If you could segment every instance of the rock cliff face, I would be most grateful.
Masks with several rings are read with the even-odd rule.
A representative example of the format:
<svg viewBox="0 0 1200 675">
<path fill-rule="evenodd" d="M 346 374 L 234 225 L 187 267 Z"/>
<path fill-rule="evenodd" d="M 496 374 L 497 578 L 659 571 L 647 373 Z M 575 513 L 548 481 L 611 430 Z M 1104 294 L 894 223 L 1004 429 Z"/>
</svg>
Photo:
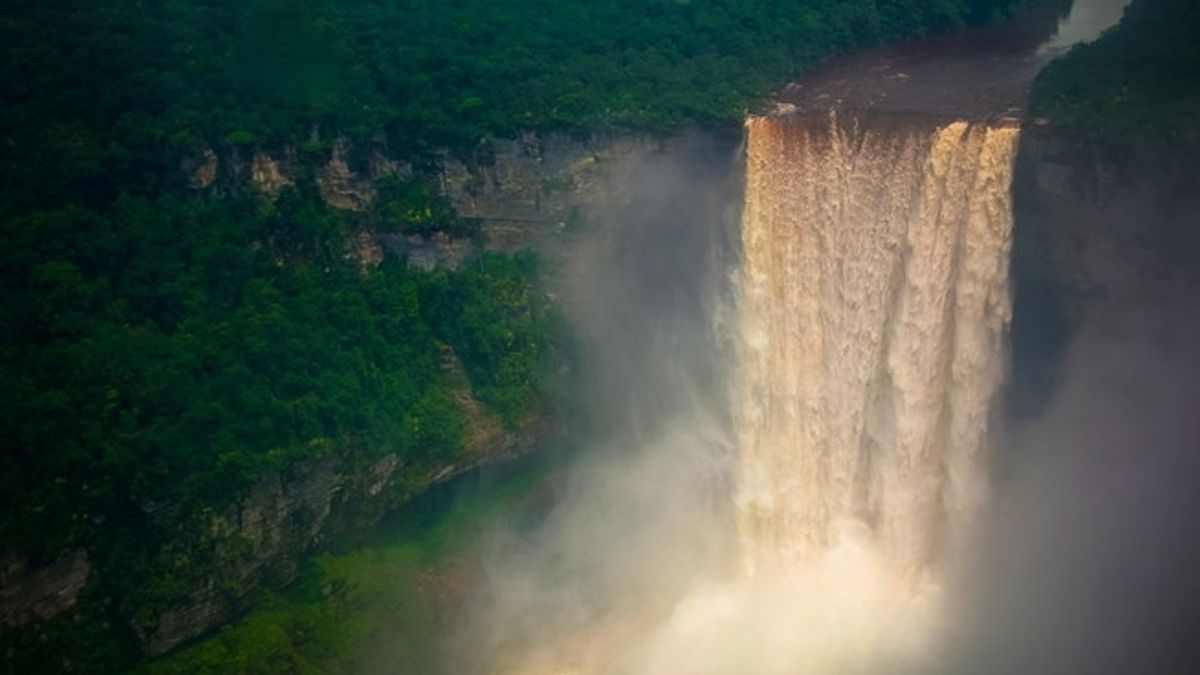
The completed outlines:
<svg viewBox="0 0 1200 675">
<path fill-rule="evenodd" d="M 622 200 L 619 178 L 648 157 L 671 152 L 684 136 L 669 138 L 635 135 L 575 137 L 559 134 L 525 134 L 515 139 L 499 139 L 467 160 L 443 152 L 435 170 L 437 185 L 463 217 L 480 222 L 484 233 L 483 249 L 510 252 L 529 248 L 554 258 L 568 254 L 574 233 L 587 224 L 603 223 Z M 291 145 L 278 148 L 202 148 L 180 163 L 190 188 L 216 196 L 252 190 L 272 200 L 284 186 L 293 184 L 305 166 L 304 152 Z M 338 138 L 331 141 L 313 169 L 314 178 L 325 200 L 333 207 L 355 211 L 366 210 L 376 198 L 375 181 L 390 174 L 404 178 L 413 174 L 412 163 L 394 155 L 384 139 L 357 140 Z M 394 235 L 382 235 L 379 243 L 392 250 L 409 254 L 411 265 L 426 269 L 437 267 L 458 268 L 478 252 L 473 242 L 446 238 Z"/>
<path fill-rule="evenodd" d="M 136 621 L 133 627 L 146 652 L 152 655 L 163 653 L 236 617 L 251 606 L 253 591 L 263 585 L 285 585 L 295 578 L 304 555 L 335 536 L 369 529 L 384 514 L 427 488 L 482 464 L 521 454 L 532 446 L 537 430 L 532 424 L 518 434 L 505 432 L 497 420 L 491 419 L 467 392 L 461 402 L 472 414 L 466 451 L 457 463 L 428 467 L 408 467 L 392 453 L 359 467 L 334 460 L 307 461 L 261 478 L 241 499 L 210 519 L 208 535 L 201 544 L 202 554 L 213 561 L 192 592 L 155 615 Z"/>
<path fill-rule="evenodd" d="M 31 560 L 15 554 L 9 554 L 0 559 L 0 626 L 19 626 L 35 619 L 48 619 L 74 606 L 78 594 L 88 580 L 91 568 L 85 551 L 79 550 L 65 553 L 55 560 L 41 565 L 31 565 Z"/>
<path fill-rule="evenodd" d="M 1062 353 L 1082 323 L 1104 312 L 1119 312 L 1142 303 L 1158 304 L 1181 295 L 1200 277 L 1195 262 L 1200 251 L 1200 194 L 1193 189 L 1200 166 L 1200 153 L 1194 149 L 1136 148 L 1062 134 L 1051 124 L 1031 128 L 1021 139 L 1014 185 L 1015 237 L 1013 259 L 1014 300 L 1012 404 L 1017 415 L 1035 412 L 1055 377 Z"/>
<path fill-rule="evenodd" d="M 239 501 L 211 519 L 209 537 L 215 568 L 185 600 L 176 603 L 155 617 L 133 626 L 148 653 L 163 653 L 181 642 L 225 621 L 242 609 L 249 593 L 264 579 L 271 578 L 286 582 L 296 575 L 299 554 L 320 542 L 344 480 L 335 462 L 326 460 L 301 463 L 286 473 L 273 473 L 260 480 Z M 385 469 L 389 458 L 385 457 L 377 466 Z M 381 480 L 391 479 L 390 473 Z"/>
<path fill-rule="evenodd" d="M 241 497 L 221 511 L 204 516 L 201 531 L 168 543 L 160 552 L 158 566 L 168 577 L 172 570 L 194 570 L 183 575 L 188 590 L 127 619 L 146 654 L 158 655 L 228 622 L 250 607 L 255 591 L 263 586 L 284 586 L 295 578 L 305 555 L 336 536 L 365 532 L 389 511 L 432 486 L 478 466 L 526 453 L 544 432 L 543 420 L 529 419 L 517 432 L 505 430 L 498 417 L 488 411 L 464 388 L 457 400 L 468 414 L 467 440 L 462 454 L 455 462 L 411 467 L 393 453 L 365 462 L 334 458 L 310 460 L 264 476 Z M 46 562 L 9 552 L 0 561 L 0 627 L 17 630 L 68 612 L 93 575 L 87 551 L 75 549 Z M 446 355 L 459 368 L 452 354 Z"/>
<path fill-rule="evenodd" d="M 381 137 L 355 141 L 339 137 L 324 143 L 318 141 L 309 146 L 289 145 L 266 147 L 226 146 L 204 146 L 180 160 L 180 168 L 190 188 L 200 193 L 216 196 L 242 193 L 250 189 L 272 199 L 284 187 L 293 183 L 306 167 L 310 167 L 323 196 L 332 207 L 354 210 L 363 210 L 375 197 L 374 180 L 385 175 L 409 176 L 413 169 L 406 161 L 394 157 L 385 139 Z"/>
<path fill-rule="evenodd" d="M 488 411 L 471 393 L 458 358 L 446 347 L 442 365 L 463 383 L 456 400 L 467 414 L 467 436 L 462 455 L 454 462 L 434 465 L 408 466 L 401 457 L 391 453 L 364 464 L 335 459 L 309 460 L 265 476 L 231 506 L 209 518 L 205 535 L 188 553 L 210 561 L 192 592 L 154 615 L 135 620 L 133 628 L 147 654 L 161 654 L 232 619 L 251 606 L 253 591 L 263 585 L 284 585 L 296 578 L 303 555 L 336 536 L 362 532 L 372 527 L 386 513 L 430 487 L 483 464 L 504 460 L 529 451 L 544 431 L 542 420 L 530 418 L 516 431 L 506 431 L 497 415 Z M 163 565 L 170 564 L 171 554 L 164 555 Z"/>
<path fill-rule="evenodd" d="M 183 594 L 131 619 L 131 628 L 147 654 L 160 654 L 226 623 L 247 609 L 257 588 L 285 584 L 295 578 L 302 557 L 336 535 L 368 529 L 384 514 L 434 484 L 480 465 L 527 452 L 546 431 L 547 420 L 531 419 L 511 433 L 464 388 L 459 400 L 469 419 L 465 452 L 457 463 L 434 466 L 406 466 L 398 456 L 388 455 L 361 466 L 342 459 L 312 460 L 266 476 L 223 511 L 209 515 L 195 540 L 169 544 L 161 555 L 162 567 L 189 565 L 198 569 Z M 691 142 L 687 136 L 661 139 L 641 135 L 580 138 L 559 134 L 531 135 L 500 141 L 467 161 L 443 154 L 436 173 L 436 183 L 462 216 L 479 221 L 484 236 L 479 240 L 446 236 L 377 235 L 364 231 L 353 239 L 350 254 L 366 267 L 378 265 L 385 249 L 405 253 L 411 266 L 427 269 L 462 267 L 485 250 L 508 252 L 533 249 L 551 261 L 550 269 L 567 275 L 579 244 L 607 227 L 629 202 L 627 178 L 640 163 L 668 155 Z M 35 561 L 12 551 L 0 560 L 0 626 L 19 626 L 50 619 L 69 610 L 92 576 L 87 550 L 65 552 L 54 560 Z M 294 147 L 248 149 L 237 146 L 201 149 L 180 163 L 186 181 L 197 193 L 217 197 L 253 191 L 270 200 L 299 177 L 310 150 Z M 355 142 L 335 138 L 311 170 L 323 197 L 332 207 L 362 211 L 375 199 L 375 181 L 385 175 L 410 176 L 412 165 L 393 154 L 382 139 Z M 448 370 L 462 369 L 451 352 L 444 359 Z M 564 279 L 550 275 L 550 291 L 557 294 Z"/>
<path fill-rule="evenodd" d="M 442 193 L 449 198 L 461 215 L 482 222 L 488 249 L 505 251 L 531 249 L 556 257 L 567 252 L 573 240 L 572 234 L 589 225 L 603 225 L 626 199 L 619 178 L 632 173 L 634 167 L 651 155 L 670 153 L 680 139 L 658 139 L 647 136 L 615 136 L 575 139 L 563 134 L 540 136 L 529 134 L 518 139 L 497 141 L 492 152 L 468 164 L 446 155 L 442 159 L 438 178 Z"/>
</svg>

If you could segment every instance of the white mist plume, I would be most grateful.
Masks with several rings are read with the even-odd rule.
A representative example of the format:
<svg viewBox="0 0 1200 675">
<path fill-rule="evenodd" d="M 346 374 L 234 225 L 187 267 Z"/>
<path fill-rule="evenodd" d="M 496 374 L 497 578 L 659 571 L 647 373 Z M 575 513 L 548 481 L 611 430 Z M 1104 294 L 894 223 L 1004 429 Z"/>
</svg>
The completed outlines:
<svg viewBox="0 0 1200 675">
<path fill-rule="evenodd" d="M 670 140 L 609 187 L 616 204 L 608 227 L 589 234 L 572 263 L 569 308 L 583 344 L 583 381 L 592 441 L 559 484 L 555 508 L 534 532 L 500 528 L 485 544 L 480 590 L 468 605 L 451 672 L 556 673 L 615 666 L 691 586 L 728 568 L 734 542 L 728 499 L 732 435 L 729 426 L 720 342 L 728 339 L 723 307 L 729 292 L 730 245 L 738 202 L 737 140 L 685 135 Z"/>
<path fill-rule="evenodd" d="M 1194 637 L 1195 617 L 1200 604 L 1200 527 L 1200 495 L 1194 483 L 1200 474 L 1200 309 L 1194 301 L 1194 274 L 1187 285 L 1172 291 L 1159 284 L 1133 302 L 1101 301 L 1070 348 L 1058 387 L 1042 414 L 1011 435 L 1008 452 L 1013 453 L 1011 475 L 998 488 L 961 575 L 947 593 L 953 602 L 949 616 L 953 630 L 941 672 L 985 675 L 1166 674 L 1199 672 L 1200 650 Z M 1168 265 L 1141 272 L 1161 276 Z"/>
</svg>

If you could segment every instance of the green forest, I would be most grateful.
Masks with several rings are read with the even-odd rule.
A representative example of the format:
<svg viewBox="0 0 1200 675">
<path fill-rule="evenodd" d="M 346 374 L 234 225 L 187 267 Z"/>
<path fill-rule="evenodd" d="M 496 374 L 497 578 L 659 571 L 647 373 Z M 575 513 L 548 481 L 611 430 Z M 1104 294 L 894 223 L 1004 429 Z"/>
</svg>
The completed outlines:
<svg viewBox="0 0 1200 675">
<path fill-rule="evenodd" d="M 350 253 L 356 236 L 392 233 L 481 237 L 433 188 L 439 151 L 484 157 L 490 141 L 526 130 L 668 130 L 687 125 L 735 125 L 772 88 L 839 51 L 990 21 L 1008 12 L 1013 0 L 565 0 L 424 2 L 417 0 L 49 0 L 8 5 L 0 18 L 0 216 L 5 244 L 0 254 L 0 431 L 7 445 L 0 459 L 0 541 L 36 562 L 69 550 L 85 547 L 94 570 L 76 608 L 48 622 L 0 633 L 7 672 L 111 672 L 142 659 L 132 626 L 187 593 L 206 561 L 202 550 L 187 547 L 212 513 L 230 504 L 262 475 L 320 457 L 354 465 L 394 453 L 413 469 L 448 464 L 464 449 L 463 384 L 444 363 L 447 348 L 461 363 L 473 394 L 510 429 L 546 411 L 567 359 L 569 336 L 541 285 L 541 263 L 531 255 L 486 255 L 462 271 L 417 271 L 390 252 L 379 266 L 361 266 Z M 202 193 L 191 189 L 180 162 L 209 147 L 225 155 L 296 146 L 308 170 L 328 158 L 334 139 L 382 138 L 392 153 L 417 167 L 414 176 L 380 179 L 375 204 L 360 213 L 327 206 L 309 172 L 271 200 L 237 184 Z M 183 551 L 189 563 L 166 567 L 164 555 Z"/>
<path fill-rule="evenodd" d="M 114 171 L 143 190 L 162 189 L 174 152 L 201 143 L 257 144 L 309 137 L 314 126 L 350 136 L 369 136 L 385 128 L 392 145 L 408 156 L 444 146 L 470 150 L 489 136 L 543 128 L 671 127 L 686 123 L 736 122 L 748 106 L 775 86 L 828 56 L 854 47 L 925 34 L 992 19 L 1015 0 L 598 0 L 461 1 L 201 0 L 50 0 L 9 8 L 0 29 L 4 57 L 0 96 L 5 102 L 0 128 L 5 148 L 2 171 L 6 204 L 26 204 L 30 185 L 57 198 L 112 196 L 100 187 Z"/>
<path fill-rule="evenodd" d="M 1200 147 L 1200 124 L 1196 115 L 1200 100 L 1200 5 L 1190 0 L 1137 0 L 1130 5 L 1122 23 L 1094 42 L 1077 47 L 1041 72 L 1030 99 L 1031 114 L 1049 118 L 1059 128 L 1092 138 L 1104 138 L 1111 142 L 1164 147 Z"/>
</svg>

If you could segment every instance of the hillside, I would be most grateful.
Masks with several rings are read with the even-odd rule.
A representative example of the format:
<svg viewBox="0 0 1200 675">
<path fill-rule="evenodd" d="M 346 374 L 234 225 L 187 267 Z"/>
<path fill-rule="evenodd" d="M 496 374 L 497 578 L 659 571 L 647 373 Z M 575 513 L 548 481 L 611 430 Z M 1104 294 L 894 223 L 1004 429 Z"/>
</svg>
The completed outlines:
<svg viewBox="0 0 1200 675">
<path fill-rule="evenodd" d="M 447 470 L 479 460 L 472 437 L 526 441 L 553 411 L 568 365 L 569 339 L 532 256 L 486 255 L 462 269 L 417 270 L 393 252 L 364 256 L 361 246 L 394 234 L 479 239 L 478 227 L 456 215 L 433 181 L 443 154 L 486 163 L 492 141 L 526 131 L 600 132 L 661 131 L 688 125 L 734 125 L 768 91 L 833 53 L 994 19 L 1011 0 L 792 0 L 788 2 L 640 0 L 428 3 L 406 1 L 51 0 L 8 8 L 0 22 L 0 225 L 4 232 L 0 318 L 0 430 L 7 440 L 0 464 L 0 548 L 5 594 L 0 620 L 6 672 L 111 672 L 198 635 L 253 605 L 255 589 L 285 585 L 295 578 L 297 560 L 333 534 L 365 527 Z M 316 174 L 344 144 L 368 139 L 385 147 L 398 169 L 371 186 L 372 200 L 353 209 L 331 203 Z M 264 193 L 218 176 L 199 191 L 187 163 L 210 148 L 246 163 L 261 153 L 290 154 L 295 175 Z"/>
</svg>

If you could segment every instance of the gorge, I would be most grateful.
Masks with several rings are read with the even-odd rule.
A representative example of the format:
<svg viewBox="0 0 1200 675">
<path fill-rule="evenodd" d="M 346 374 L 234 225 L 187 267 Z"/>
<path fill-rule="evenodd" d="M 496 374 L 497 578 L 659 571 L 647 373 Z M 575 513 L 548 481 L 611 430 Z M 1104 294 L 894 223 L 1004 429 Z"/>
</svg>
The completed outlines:
<svg viewBox="0 0 1200 675">
<path fill-rule="evenodd" d="M 754 3 L 570 3 L 544 8 L 476 2 L 439 8 L 316 0 L 311 8 L 195 6 L 214 34 L 280 25 L 285 38 L 311 13 L 325 46 L 292 65 L 315 72 L 271 88 L 257 75 L 187 79 L 201 92 L 231 86 L 255 115 L 201 118 L 179 103 L 126 147 L 107 140 L 113 181 L 98 180 L 81 144 L 62 163 L 0 162 L 0 215 L 11 230 L 5 423 L 20 450 L 5 455 L 6 515 L 0 561 L 0 647 L 6 672 L 590 675 L 1169 672 L 1188 660 L 1185 620 L 1200 594 L 1189 579 L 1199 546 L 1186 524 L 1198 508 L 1186 477 L 1195 474 L 1196 270 L 1196 156 L 1176 106 L 1150 96 L 1158 76 L 1121 82 L 1122 69 L 1175 63 L 1190 10 L 1186 0 L 1138 0 L 1095 50 L 1083 47 L 1121 19 L 1126 0 L 1029 1 L 1014 22 L 1006 0 Z M 139 15 L 172 26 L 190 26 L 186 0 Z M 18 160 L 40 146 L 0 127 Z M 170 53 L 195 68 L 188 38 Z M 228 56 L 274 51 L 235 42 Z M 1078 65 L 1107 56 L 1115 74 Z"/>
</svg>

